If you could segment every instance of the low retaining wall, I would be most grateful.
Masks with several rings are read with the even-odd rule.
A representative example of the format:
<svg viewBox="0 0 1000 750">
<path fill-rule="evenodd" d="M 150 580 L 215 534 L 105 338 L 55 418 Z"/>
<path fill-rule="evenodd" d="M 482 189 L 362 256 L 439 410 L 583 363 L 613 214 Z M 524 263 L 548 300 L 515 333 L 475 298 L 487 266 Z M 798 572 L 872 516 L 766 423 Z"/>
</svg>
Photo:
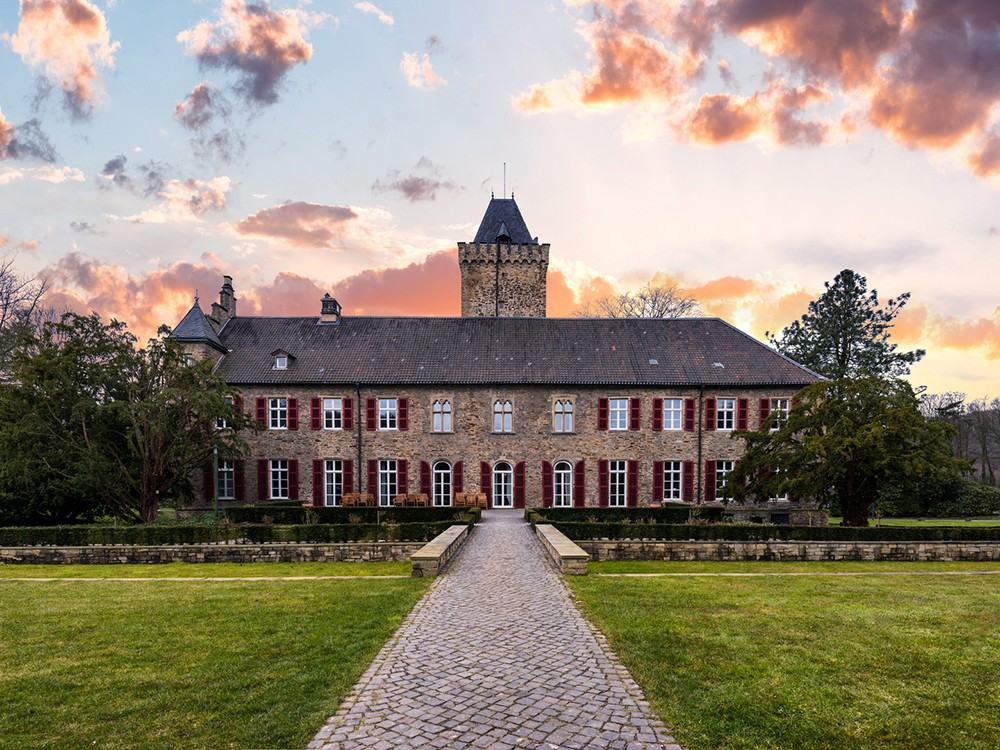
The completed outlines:
<svg viewBox="0 0 1000 750">
<path fill-rule="evenodd" d="M 469 531 L 469 525 L 453 525 L 411 555 L 411 577 L 434 577 L 442 572 L 447 564 L 468 537 Z"/>
<path fill-rule="evenodd" d="M 560 531 L 551 525 L 538 523 L 535 527 L 536 534 L 548 556 L 553 561 L 563 574 L 572 575 L 585 575 L 587 563 L 591 556 L 578 545 L 570 540 Z"/>
<path fill-rule="evenodd" d="M 575 543 L 596 561 L 634 560 L 639 561 L 657 560 L 674 561 L 835 561 L 850 560 L 877 561 L 881 560 L 943 562 L 966 561 L 1000 561 L 1000 542 L 832 542 L 826 541 L 804 542 L 663 541 L 653 540 L 583 540 Z"/>
<path fill-rule="evenodd" d="M 368 543 L 302 544 L 295 543 L 267 544 L 215 544 L 164 546 L 98 545 L 82 547 L 0 547 L 0 564 L 104 564 L 127 563 L 153 564 L 179 562 L 192 563 L 317 562 L 404 562 L 424 544 L 417 542 L 374 542 Z"/>
</svg>

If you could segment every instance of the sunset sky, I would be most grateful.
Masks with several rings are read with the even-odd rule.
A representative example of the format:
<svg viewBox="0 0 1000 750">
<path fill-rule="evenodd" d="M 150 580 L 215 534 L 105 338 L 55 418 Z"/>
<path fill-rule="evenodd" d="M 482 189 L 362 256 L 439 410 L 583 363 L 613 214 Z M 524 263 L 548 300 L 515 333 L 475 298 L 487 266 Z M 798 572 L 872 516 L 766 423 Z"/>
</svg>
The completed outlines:
<svg viewBox="0 0 1000 750">
<path fill-rule="evenodd" d="M 329 290 L 350 314 L 458 315 L 460 297 L 455 245 L 472 239 L 491 195 L 513 192 L 531 232 L 550 245 L 549 316 L 568 316 L 588 300 L 655 281 L 676 281 L 695 294 L 704 308 L 758 337 L 789 324 L 842 268 L 854 268 L 884 297 L 913 294 L 893 337 L 903 347 L 929 350 L 910 380 L 933 390 L 1000 396 L 1000 2 L 993 0 L 645 0 L 458 2 L 427 0 L 245 2 L 241 0 L 8 0 L 0 5 L 0 256 L 14 256 L 18 271 L 48 280 L 50 305 L 116 316 L 142 336 L 180 319 L 198 289 L 206 307 L 217 296 L 223 272 L 233 275 L 241 314 L 318 314 L 320 296 Z"/>
</svg>

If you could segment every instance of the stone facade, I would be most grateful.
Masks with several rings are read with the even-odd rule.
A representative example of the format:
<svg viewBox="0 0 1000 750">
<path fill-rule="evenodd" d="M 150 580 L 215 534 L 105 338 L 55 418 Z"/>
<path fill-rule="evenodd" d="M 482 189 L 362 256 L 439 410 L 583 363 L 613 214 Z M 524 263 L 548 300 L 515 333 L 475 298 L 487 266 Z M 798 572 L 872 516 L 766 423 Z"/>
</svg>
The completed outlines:
<svg viewBox="0 0 1000 750">
<path fill-rule="evenodd" d="M 546 317 L 546 283 L 549 254 L 549 244 L 513 244 L 458 243 L 458 257 L 462 283 L 461 292 L 463 317 Z"/>
</svg>

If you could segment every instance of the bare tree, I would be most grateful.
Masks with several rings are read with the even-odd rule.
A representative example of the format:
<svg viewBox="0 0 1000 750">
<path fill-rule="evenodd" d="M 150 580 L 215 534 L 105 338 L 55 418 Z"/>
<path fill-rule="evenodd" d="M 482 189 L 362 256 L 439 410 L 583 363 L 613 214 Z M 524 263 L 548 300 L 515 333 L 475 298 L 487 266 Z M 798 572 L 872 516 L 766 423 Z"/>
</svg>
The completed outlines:
<svg viewBox="0 0 1000 750">
<path fill-rule="evenodd" d="M 700 305 L 696 298 L 688 293 L 678 285 L 673 283 L 659 286 L 648 285 L 637 290 L 607 297 L 586 305 L 577 313 L 577 317 L 631 318 L 676 318 L 697 316 L 703 314 Z"/>
<path fill-rule="evenodd" d="M 45 313 L 40 303 L 47 284 L 33 277 L 22 276 L 15 271 L 13 257 L 0 258 L 0 373 L 8 367 L 10 354 L 16 347 L 20 335 L 38 325 Z"/>
<path fill-rule="evenodd" d="M 974 461 L 980 483 L 986 485 L 995 485 L 995 478 L 993 464 L 997 446 L 997 439 L 1000 434 L 1000 399 L 989 400 L 982 398 L 969 403 L 967 408 L 966 417 L 975 451 L 975 455 L 969 457 Z"/>
</svg>

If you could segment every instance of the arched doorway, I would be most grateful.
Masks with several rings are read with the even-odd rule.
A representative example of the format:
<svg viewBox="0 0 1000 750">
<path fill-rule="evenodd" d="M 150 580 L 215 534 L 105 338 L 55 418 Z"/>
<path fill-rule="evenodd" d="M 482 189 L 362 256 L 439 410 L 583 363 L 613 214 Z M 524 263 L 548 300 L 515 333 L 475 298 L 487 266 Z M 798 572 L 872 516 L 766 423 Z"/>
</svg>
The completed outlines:
<svg viewBox="0 0 1000 750">
<path fill-rule="evenodd" d="M 508 462 L 498 462 L 493 469 L 493 502 L 492 504 L 494 508 L 513 508 L 513 467 Z"/>
</svg>

